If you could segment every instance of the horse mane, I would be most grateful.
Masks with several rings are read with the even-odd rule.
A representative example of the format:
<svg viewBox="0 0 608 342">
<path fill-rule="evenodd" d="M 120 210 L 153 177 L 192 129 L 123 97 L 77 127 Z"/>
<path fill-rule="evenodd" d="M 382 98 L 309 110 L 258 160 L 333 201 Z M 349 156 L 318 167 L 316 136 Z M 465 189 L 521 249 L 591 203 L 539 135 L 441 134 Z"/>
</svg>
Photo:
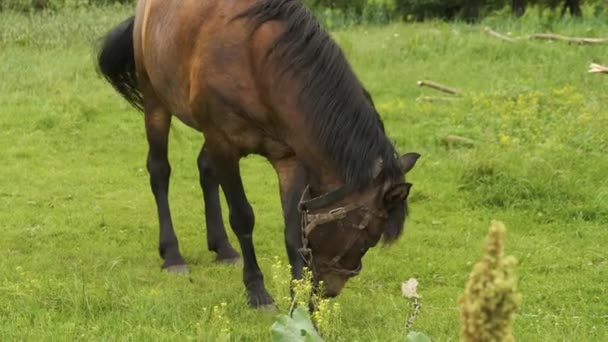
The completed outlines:
<svg viewBox="0 0 608 342">
<path fill-rule="evenodd" d="M 312 14 L 302 5 L 300 0 L 258 0 L 255 4 L 234 18 L 249 18 L 253 25 L 253 32 L 267 21 L 278 21 L 284 24 L 284 29 L 273 42 L 267 54 L 267 61 L 272 62 L 278 73 L 278 81 L 298 79 L 298 105 L 304 108 L 316 140 L 317 147 L 330 159 L 347 186 L 360 189 L 370 184 L 373 179 L 373 167 L 378 157 L 382 158 L 384 175 L 392 180 L 399 180 L 403 177 L 399 164 L 396 150 L 385 134 L 384 125 L 369 93 L 361 84 L 350 66 L 341 49 L 321 27 Z M 391 209 L 383 237 L 385 243 L 393 242 L 402 234 L 408 205 L 404 202 Z"/>
<path fill-rule="evenodd" d="M 276 38 L 267 54 L 267 61 L 272 62 L 279 81 L 296 79 L 298 83 L 298 105 L 304 108 L 318 147 L 333 163 L 346 185 L 355 188 L 362 188 L 372 181 L 373 165 L 378 157 L 382 158 L 385 175 L 392 180 L 402 176 L 398 163 L 395 148 L 384 133 L 383 123 L 368 93 L 363 87 L 351 68 L 341 49 L 322 28 L 310 12 L 302 5 L 300 0 L 257 0 L 255 4 L 234 18 L 249 18 L 253 25 L 253 32 L 264 23 L 270 21 L 278 21 L 284 24 L 284 29 Z"/>
</svg>

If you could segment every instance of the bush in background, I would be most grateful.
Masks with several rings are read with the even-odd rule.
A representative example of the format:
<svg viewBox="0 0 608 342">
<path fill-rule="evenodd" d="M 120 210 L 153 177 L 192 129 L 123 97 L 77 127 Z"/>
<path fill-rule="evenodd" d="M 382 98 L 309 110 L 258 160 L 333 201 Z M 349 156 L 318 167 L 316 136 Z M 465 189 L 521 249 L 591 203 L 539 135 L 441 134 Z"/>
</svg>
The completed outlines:
<svg viewBox="0 0 608 342">
<path fill-rule="evenodd" d="M 340 27 L 353 24 L 368 23 L 372 24 L 387 23 L 395 20 L 420 21 L 431 19 L 454 20 L 463 20 L 469 22 L 474 22 L 498 11 L 512 14 L 517 17 L 523 16 L 531 6 L 538 8 L 540 16 L 547 9 L 552 16 L 569 14 L 573 16 L 582 16 L 582 6 L 593 8 L 590 12 L 594 15 L 604 14 L 608 5 L 608 0 L 300 0 L 307 6 L 312 9 L 320 20 L 330 28 Z M 134 4 L 137 0 L 0 0 L 0 10 L 5 9 L 26 12 L 51 9 L 74 8 L 92 6 L 102 6 L 119 3 L 124 4 Z"/>
<path fill-rule="evenodd" d="M 7 9 L 24 12 L 54 9 L 54 10 L 67 7 L 74 8 L 74 7 L 97 6 L 103 6 L 117 3 L 124 4 L 137 2 L 134 0 L 0 0 L 0 10 L 4 10 Z"/>
</svg>

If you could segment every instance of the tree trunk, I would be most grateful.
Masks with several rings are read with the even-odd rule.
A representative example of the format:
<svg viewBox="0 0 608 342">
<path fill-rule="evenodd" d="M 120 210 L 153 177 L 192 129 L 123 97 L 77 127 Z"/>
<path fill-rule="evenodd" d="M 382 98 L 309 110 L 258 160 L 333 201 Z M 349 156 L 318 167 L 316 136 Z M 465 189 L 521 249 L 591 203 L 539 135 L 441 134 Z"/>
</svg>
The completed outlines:
<svg viewBox="0 0 608 342">
<path fill-rule="evenodd" d="M 468 0 L 465 4 L 463 9 L 462 10 L 462 18 L 468 22 L 474 22 L 478 20 L 480 15 L 480 0 Z"/>
<path fill-rule="evenodd" d="M 569 10 L 571 16 L 578 17 L 582 17 L 582 11 L 580 5 L 580 0 L 565 0 L 564 7 L 563 7 L 561 15 L 564 16 L 567 9 L 568 10 Z"/>
<path fill-rule="evenodd" d="M 519 17 L 523 16 L 526 10 L 526 6 L 527 6 L 526 0 L 512 0 L 512 14 L 517 17 Z"/>
<path fill-rule="evenodd" d="M 32 5 L 35 10 L 44 10 L 49 8 L 49 0 L 32 0 Z"/>
</svg>

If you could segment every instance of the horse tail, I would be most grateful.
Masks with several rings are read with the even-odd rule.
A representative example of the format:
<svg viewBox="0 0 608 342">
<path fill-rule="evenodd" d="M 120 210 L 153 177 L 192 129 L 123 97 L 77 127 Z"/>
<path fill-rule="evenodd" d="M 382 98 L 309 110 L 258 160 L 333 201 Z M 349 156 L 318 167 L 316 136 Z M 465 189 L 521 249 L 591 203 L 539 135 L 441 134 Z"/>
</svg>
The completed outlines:
<svg viewBox="0 0 608 342">
<path fill-rule="evenodd" d="M 130 17 L 117 26 L 103 37 L 98 53 L 97 60 L 99 70 L 106 80 L 132 105 L 137 109 L 143 110 L 143 97 L 138 85 L 136 74 L 133 41 L 134 17 Z"/>
</svg>

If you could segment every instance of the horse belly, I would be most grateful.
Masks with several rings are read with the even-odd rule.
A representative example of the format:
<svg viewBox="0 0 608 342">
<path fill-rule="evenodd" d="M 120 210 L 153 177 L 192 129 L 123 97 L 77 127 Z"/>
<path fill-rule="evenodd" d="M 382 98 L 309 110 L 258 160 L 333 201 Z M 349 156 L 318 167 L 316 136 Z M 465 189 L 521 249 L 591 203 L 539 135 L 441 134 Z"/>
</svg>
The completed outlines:
<svg viewBox="0 0 608 342">
<path fill-rule="evenodd" d="M 217 131 L 221 132 L 222 140 L 237 150 L 240 156 L 246 156 L 250 154 L 255 154 L 264 156 L 270 158 L 277 158 L 277 157 L 290 154 L 290 149 L 284 144 L 277 139 L 271 136 L 259 123 L 253 122 L 236 113 L 231 112 L 224 115 L 214 116 L 213 124 L 204 126 L 203 131 L 206 137 L 209 136 L 218 137 Z"/>
</svg>

